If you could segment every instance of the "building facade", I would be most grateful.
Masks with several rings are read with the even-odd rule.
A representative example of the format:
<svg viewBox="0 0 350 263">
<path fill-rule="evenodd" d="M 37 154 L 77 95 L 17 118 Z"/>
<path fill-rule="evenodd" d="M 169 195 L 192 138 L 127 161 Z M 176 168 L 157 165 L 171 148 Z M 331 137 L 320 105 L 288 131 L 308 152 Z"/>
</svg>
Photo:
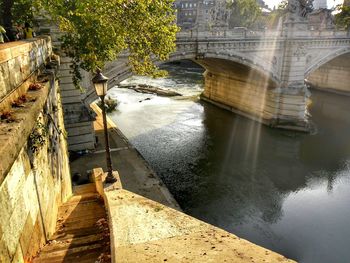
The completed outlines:
<svg viewBox="0 0 350 263">
<path fill-rule="evenodd" d="M 183 29 L 191 29 L 195 24 L 197 17 L 197 0 L 187 0 L 185 1 L 177 1 L 176 0 L 175 5 L 177 12 L 177 24 Z"/>
<path fill-rule="evenodd" d="M 184 30 L 193 29 L 199 27 L 205 28 L 209 26 L 212 22 L 212 11 L 214 8 L 217 1 L 213 0 L 177 0 L 175 3 L 175 7 L 177 11 L 177 24 Z"/>
<path fill-rule="evenodd" d="M 313 5 L 313 7 L 315 10 L 320 9 L 327 9 L 327 0 L 314 0 Z"/>
<path fill-rule="evenodd" d="M 177 23 L 183 30 L 196 29 L 228 28 L 229 22 L 230 11 L 227 7 L 227 2 L 224 0 L 176 0 L 175 3 L 175 7 L 177 11 Z M 267 7 L 263 0 L 257 0 L 257 2 L 261 7 L 266 9 Z"/>
</svg>

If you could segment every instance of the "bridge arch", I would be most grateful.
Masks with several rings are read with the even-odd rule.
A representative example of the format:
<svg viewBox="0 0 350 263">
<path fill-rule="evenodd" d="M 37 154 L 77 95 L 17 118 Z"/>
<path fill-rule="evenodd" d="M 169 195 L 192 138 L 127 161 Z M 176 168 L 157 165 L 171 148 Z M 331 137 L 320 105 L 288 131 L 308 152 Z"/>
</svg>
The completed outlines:
<svg viewBox="0 0 350 263">
<path fill-rule="evenodd" d="M 350 80 L 350 48 L 345 48 L 340 50 L 334 51 L 327 55 L 317 63 L 315 63 L 307 73 L 306 78 L 308 83 L 311 87 L 329 91 L 350 94 L 350 88 L 349 84 Z"/>
<path fill-rule="evenodd" d="M 229 53 L 223 52 L 210 52 L 203 54 L 199 54 L 193 50 L 189 50 L 185 52 L 176 52 L 170 55 L 169 59 L 165 61 L 156 61 L 157 65 L 184 60 L 190 60 L 203 67 L 206 71 L 210 71 L 210 67 L 209 65 L 214 60 L 218 63 L 222 63 L 222 66 L 228 63 L 244 66 L 247 69 L 251 69 L 251 70 L 267 79 L 271 80 L 274 86 L 280 82 L 279 79 L 273 71 L 267 68 L 271 68 L 266 61 L 265 66 L 261 59 L 253 59 L 237 52 L 230 51 Z M 108 63 L 103 73 L 110 79 L 108 88 L 111 88 L 123 81 L 134 75 L 129 66 L 125 58 L 112 62 Z M 90 82 L 90 87 L 88 87 L 84 101 L 85 105 L 89 104 L 98 98 L 94 91 L 94 90 Z"/>
<path fill-rule="evenodd" d="M 256 57 L 252 57 L 236 52 L 232 52 L 232 51 L 228 53 L 224 53 L 216 52 L 214 53 L 210 52 L 205 55 L 204 60 L 205 58 L 216 59 L 220 59 L 224 61 L 228 61 L 243 65 L 260 73 L 264 75 L 272 80 L 277 83 L 280 83 L 280 78 L 279 78 L 274 70 L 274 66 L 272 62 L 270 61 L 263 61 L 263 59 Z"/>
<path fill-rule="evenodd" d="M 311 62 L 313 63 L 307 67 L 305 71 L 305 77 L 307 77 L 315 71 L 324 65 L 336 58 L 346 54 L 349 53 L 350 53 L 350 47 L 346 47 L 335 51 L 330 52 L 328 55 L 320 57 L 315 61 Z"/>
</svg>

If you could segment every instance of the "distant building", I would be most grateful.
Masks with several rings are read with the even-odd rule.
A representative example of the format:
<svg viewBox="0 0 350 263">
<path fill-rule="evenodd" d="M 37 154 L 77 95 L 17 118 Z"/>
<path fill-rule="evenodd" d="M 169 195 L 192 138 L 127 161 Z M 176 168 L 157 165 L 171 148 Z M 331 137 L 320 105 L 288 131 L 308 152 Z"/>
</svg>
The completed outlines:
<svg viewBox="0 0 350 263">
<path fill-rule="evenodd" d="M 188 29 L 193 28 L 195 24 L 197 19 L 198 0 L 179 0 L 181 1 L 176 1 L 175 4 L 177 11 L 177 24 L 183 29 Z"/>
<path fill-rule="evenodd" d="M 175 6 L 177 10 L 177 23 L 183 30 L 192 29 L 196 27 L 199 23 L 203 26 L 208 23 L 211 19 L 211 10 L 215 4 L 215 0 L 175 0 Z"/>
<path fill-rule="evenodd" d="M 197 28 L 221 28 L 228 27 L 229 11 L 226 7 L 226 0 L 175 0 L 175 7 L 177 11 L 177 22 L 178 26 L 185 30 Z M 263 0 L 257 0 L 258 4 L 260 5 L 263 10 L 267 10 L 267 6 Z"/>
<path fill-rule="evenodd" d="M 323 9 L 327 9 L 327 0 L 314 0 L 313 5 L 314 10 Z"/>
</svg>

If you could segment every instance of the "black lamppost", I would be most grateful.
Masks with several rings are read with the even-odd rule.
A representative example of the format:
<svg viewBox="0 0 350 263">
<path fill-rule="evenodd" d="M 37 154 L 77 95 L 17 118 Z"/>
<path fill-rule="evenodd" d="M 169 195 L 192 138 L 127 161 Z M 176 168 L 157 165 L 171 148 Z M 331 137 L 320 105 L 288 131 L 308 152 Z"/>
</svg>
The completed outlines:
<svg viewBox="0 0 350 263">
<path fill-rule="evenodd" d="M 106 159 L 108 173 L 105 182 L 108 183 L 113 183 L 117 181 L 117 180 L 113 175 L 113 170 L 112 166 L 110 150 L 108 134 L 107 125 L 106 114 L 105 103 L 104 99 L 107 92 L 107 86 L 108 78 L 103 75 L 99 69 L 96 74 L 92 80 L 96 93 L 100 98 L 102 102 L 102 107 L 101 105 L 102 111 L 103 120 L 104 132 L 105 141 Z"/>
</svg>

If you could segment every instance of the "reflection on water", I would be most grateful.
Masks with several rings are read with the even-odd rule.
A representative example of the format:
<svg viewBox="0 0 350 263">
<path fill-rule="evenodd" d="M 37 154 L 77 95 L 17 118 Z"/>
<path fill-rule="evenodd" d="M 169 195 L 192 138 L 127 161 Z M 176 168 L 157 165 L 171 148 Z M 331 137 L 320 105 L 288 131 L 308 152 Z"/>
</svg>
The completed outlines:
<svg viewBox="0 0 350 263">
<path fill-rule="evenodd" d="M 274 250 L 301 262 L 350 262 L 349 250 L 350 238 L 350 142 L 349 138 L 350 124 L 350 98 L 312 90 L 312 118 L 318 129 L 317 135 L 310 135 L 294 132 L 271 129 L 234 114 L 202 102 L 182 101 L 135 93 L 131 90 L 113 89 L 110 94 L 122 101 L 118 112 L 111 116 L 161 177 L 182 207 L 189 214 L 227 230 L 251 241 Z M 198 89 L 198 70 L 194 71 L 193 76 L 187 71 L 180 73 L 181 66 L 172 66 L 177 84 L 191 93 Z M 255 127 L 259 132 L 259 141 L 252 143 L 251 127 Z M 160 85 L 172 81 L 172 74 L 166 79 L 158 80 Z M 138 102 L 149 96 L 149 101 Z"/>
</svg>

